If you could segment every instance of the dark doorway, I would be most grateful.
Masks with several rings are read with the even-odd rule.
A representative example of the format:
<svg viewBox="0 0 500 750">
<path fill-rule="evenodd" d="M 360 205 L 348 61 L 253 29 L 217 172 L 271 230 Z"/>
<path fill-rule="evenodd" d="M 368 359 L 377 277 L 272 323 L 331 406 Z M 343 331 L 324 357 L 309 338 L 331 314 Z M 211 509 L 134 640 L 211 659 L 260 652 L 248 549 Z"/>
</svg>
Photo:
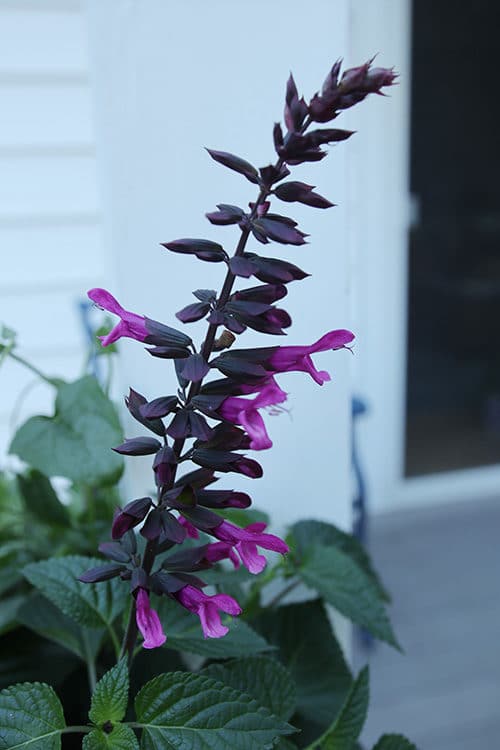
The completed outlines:
<svg viewBox="0 0 500 750">
<path fill-rule="evenodd" d="M 498 72 L 498 36 L 500 29 L 500 4 L 486 0 L 413 0 L 411 122 L 411 192 L 414 197 L 415 214 L 410 236 L 407 398 L 406 429 L 406 476 L 411 476 L 500 463 L 500 78 Z"/>
</svg>

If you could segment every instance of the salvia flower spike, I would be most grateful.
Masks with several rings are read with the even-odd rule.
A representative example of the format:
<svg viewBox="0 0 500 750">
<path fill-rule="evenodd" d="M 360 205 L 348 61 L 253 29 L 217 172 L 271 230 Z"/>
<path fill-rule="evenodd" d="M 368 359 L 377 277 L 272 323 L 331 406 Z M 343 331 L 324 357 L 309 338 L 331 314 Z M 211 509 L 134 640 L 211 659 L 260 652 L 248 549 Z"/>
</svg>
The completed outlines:
<svg viewBox="0 0 500 750">
<path fill-rule="evenodd" d="M 303 247 L 308 236 L 291 217 L 270 210 L 273 196 L 283 205 L 296 202 L 322 209 L 335 205 L 306 183 L 288 178 L 294 165 L 322 160 L 327 154 L 326 146 L 349 139 L 353 132 L 336 128 L 315 128 L 315 123 L 328 123 L 343 111 L 395 82 L 396 74 L 390 69 L 372 67 L 373 60 L 341 73 L 341 61 L 334 63 L 321 90 L 308 102 L 300 96 L 293 75 L 287 81 L 283 125 L 276 123 L 272 132 L 277 161 L 258 168 L 231 152 L 207 149 L 212 159 L 257 186 L 258 193 L 247 209 L 228 203 L 217 203 L 217 210 L 205 214 L 210 223 L 217 226 L 237 225 L 240 235 L 232 256 L 221 243 L 201 238 L 184 238 L 162 243 L 166 249 L 208 262 L 222 264 L 226 270 L 220 291 L 200 288 L 193 292 L 197 301 L 188 304 L 175 314 L 182 325 L 205 319 L 209 326 L 198 349 L 188 335 L 168 325 L 123 308 L 109 291 L 95 288 L 88 292 L 90 299 L 120 320 L 101 341 L 104 347 L 125 336 L 144 343 L 153 357 L 172 360 L 179 386 L 176 394 L 149 399 L 131 388 L 126 405 L 137 423 L 154 435 L 131 436 L 113 450 L 128 456 L 150 456 L 158 494 L 133 500 L 115 512 L 110 541 L 100 543 L 99 550 L 113 561 L 83 573 L 80 580 L 89 584 L 119 576 L 130 589 L 133 605 L 122 649 L 131 659 L 139 632 L 145 649 L 159 648 L 167 640 L 157 612 L 150 604 L 150 594 L 169 597 L 199 617 L 204 637 L 219 638 L 228 633 L 228 625 L 222 622 L 220 612 L 235 617 L 242 613 L 239 604 L 227 594 L 204 594 L 203 571 L 227 559 L 237 568 L 241 563 L 253 574 L 259 574 L 267 565 L 262 549 L 285 555 L 289 549 L 282 539 L 266 532 L 264 523 L 247 524 L 244 529 L 223 519 L 218 511 L 225 508 L 248 508 L 252 499 L 245 492 L 209 488 L 221 475 L 234 473 L 253 478 L 262 477 L 262 466 L 245 452 L 272 448 L 262 413 L 278 413 L 287 396 L 275 377 L 286 372 L 305 372 L 320 386 L 330 380 L 329 372 L 318 370 L 311 356 L 319 352 L 348 348 L 355 336 L 346 329 L 332 329 L 310 344 L 241 349 L 235 346 L 235 339 L 248 328 L 275 336 L 286 334 L 292 323 L 288 312 L 274 304 L 285 297 L 290 283 L 304 279 L 309 275 L 289 260 L 246 250 L 251 236 L 261 245 Z M 137 552 L 135 527 L 147 541 L 143 555 Z M 181 547 L 186 539 L 198 540 L 201 532 L 214 541 Z M 178 478 L 179 465 L 189 461 L 195 466 Z M 233 290 L 236 279 L 251 279 L 250 286 Z"/>
</svg>

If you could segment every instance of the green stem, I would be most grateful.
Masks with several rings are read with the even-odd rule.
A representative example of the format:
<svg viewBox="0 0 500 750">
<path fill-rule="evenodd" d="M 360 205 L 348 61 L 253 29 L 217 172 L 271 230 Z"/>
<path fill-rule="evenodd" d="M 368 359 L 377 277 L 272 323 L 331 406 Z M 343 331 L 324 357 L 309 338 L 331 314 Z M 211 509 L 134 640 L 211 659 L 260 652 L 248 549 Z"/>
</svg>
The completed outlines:
<svg viewBox="0 0 500 750">
<path fill-rule="evenodd" d="M 83 725 L 75 725 L 67 727 L 61 730 L 61 734 L 72 733 L 84 733 L 86 734 L 92 731 L 94 727 Z"/>
<path fill-rule="evenodd" d="M 95 656 L 91 653 L 88 639 L 87 632 L 82 628 L 82 637 L 85 654 L 85 658 L 87 669 L 88 679 L 90 692 L 92 696 L 95 689 L 97 681 L 95 662 Z"/>
<path fill-rule="evenodd" d="M 121 647 L 115 630 L 112 624 L 108 624 L 108 631 L 112 641 L 117 661 L 119 661 L 121 657 Z"/>
<path fill-rule="evenodd" d="M 95 663 L 93 659 L 86 660 L 88 679 L 90 692 L 92 696 L 95 689 L 97 682 L 96 670 Z"/>
<path fill-rule="evenodd" d="M 276 607 L 279 602 L 289 593 L 293 590 L 301 583 L 300 579 L 295 579 L 283 589 L 266 605 L 270 608 Z"/>
<path fill-rule="evenodd" d="M 31 371 L 35 374 L 41 379 L 45 382 L 54 387 L 56 387 L 56 383 L 54 379 L 49 377 L 35 366 L 23 358 L 9 350 L 8 354 L 11 358 Z"/>
<path fill-rule="evenodd" d="M 136 639 L 137 639 L 138 629 L 136 622 L 136 603 L 134 598 L 132 598 L 132 602 L 130 610 L 127 628 L 124 637 L 120 653 L 120 658 L 123 658 L 127 653 L 128 657 L 128 664 L 130 668 L 134 655 Z"/>
</svg>

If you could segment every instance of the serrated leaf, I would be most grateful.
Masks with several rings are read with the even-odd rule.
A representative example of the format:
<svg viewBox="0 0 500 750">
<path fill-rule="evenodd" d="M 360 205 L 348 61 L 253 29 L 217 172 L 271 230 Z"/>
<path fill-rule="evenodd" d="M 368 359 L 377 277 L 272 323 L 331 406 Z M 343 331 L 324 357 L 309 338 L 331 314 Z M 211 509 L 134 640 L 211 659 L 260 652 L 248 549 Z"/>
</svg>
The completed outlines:
<svg viewBox="0 0 500 750">
<path fill-rule="evenodd" d="M 123 658 L 99 680 L 93 693 L 91 700 L 91 707 L 89 713 L 89 719 L 96 725 L 101 725 L 109 722 L 113 723 L 121 721 L 125 715 L 128 701 L 129 683 L 129 675 L 128 671 L 127 660 Z"/>
<path fill-rule="evenodd" d="M 317 592 L 340 612 L 354 622 L 367 628 L 373 635 L 399 649 L 397 641 L 386 613 L 384 601 L 374 581 L 358 564 L 354 559 L 338 548 L 316 545 L 310 548 L 297 571 L 305 583 Z"/>
<path fill-rule="evenodd" d="M 94 660 L 99 650 L 105 630 L 88 629 L 79 625 L 42 595 L 34 592 L 24 602 L 17 614 L 18 622 L 45 638 L 57 643 L 80 657 L 83 661 Z"/>
<path fill-rule="evenodd" d="M 66 527 L 70 525 L 70 516 L 66 507 L 61 503 L 48 478 L 43 474 L 36 470 L 31 470 L 24 476 L 19 474 L 17 477 L 18 486 L 22 497 L 27 508 L 30 513 L 44 523 Z"/>
<path fill-rule="evenodd" d="M 398 734 L 386 734 L 382 736 L 372 750 L 417 750 L 416 744 L 415 745 L 402 735 Z"/>
<path fill-rule="evenodd" d="M 82 750 L 139 750 L 139 744 L 137 738 L 132 729 L 128 726 L 120 724 L 114 727 L 109 734 L 99 729 L 94 729 L 83 737 Z"/>
<path fill-rule="evenodd" d="M 61 731 L 66 727 L 62 706 L 55 692 L 49 685 L 42 683 L 22 683 L 6 688 L 0 692 L 0 750 L 21 750 L 29 747 L 29 750 L 59 750 L 61 746 Z"/>
<path fill-rule="evenodd" d="M 211 658 L 230 658 L 246 656 L 262 652 L 272 648 L 263 637 L 258 634 L 244 621 L 225 615 L 221 617 L 223 624 L 229 628 L 229 633 L 221 638 L 204 638 L 198 617 L 166 597 L 162 597 L 158 605 L 158 611 L 165 628 L 167 635 L 166 647 L 175 650 L 188 652 Z"/>
<path fill-rule="evenodd" d="M 111 446 L 118 444 L 124 439 L 115 408 L 92 376 L 86 376 L 74 382 L 59 384 L 55 405 L 55 413 L 53 417 L 37 416 L 30 418 L 17 431 L 8 451 L 17 455 L 31 466 L 48 476 L 64 476 L 77 483 L 90 484 L 116 481 L 123 471 L 123 459 L 111 450 Z"/>
<path fill-rule="evenodd" d="M 259 621 L 259 631 L 263 633 L 270 642 L 279 648 L 278 656 L 288 668 L 296 684 L 297 694 L 297 709 L 300 715 L 305 717 L 319 725 L 320 731 L 328 726 L 343 704 L 352 684 L 352 678 L 341 649 L 333 633 L 323 605 L 320 599 L 286 606 L 267 611 Z"/>
<path fill-rule="evenodd" d="M 211 664 L 203 670 L 203 674 L 248 694 L 255 698 L 260 705 L 266 707 L 275 715 L 285 720 L 289 720 L 295 710 L 296 704 L 296 689 L 290 672 L 279 662 L 272 658 L 264 656 L 259 656 L 235 660 L 221 664 Z"/>
<path fill-rule="evenodd" d="M 87 569 L 96 566 L 102 562 L 95 558 L 80 556 L 67 556 L 28 564 L 22 571 L 27 580 L 67 615 L 81 625 L 94 628 L 110 625 L 122 611 L 125 605 L 127 592 L 123 582 L 117 579 L 94 584 L 85 584 L 78 581 L 77 577 Z"/>
<path fill-rule="evenodd" d="M 313 520 L 304 520 L 296 523 L 291 528 L 292 543 L 295 542 L 296 549 L 299 555 L 305 555 L 312 546 L 319 544 L 326 546 L 333 546 L 339 548 L 355 561 L 373 581 L 379 591 L 382 598 L 389 602 L 390 597 L 372 563 L 369 555 L 361 543 L 351 534 L 344 532 L 334 525 L 329 523 Z"/>
<path fill-rule="evenodd" d="M 143 729 L 141 746 L 146 750 L 171 750 L 183 748 L 191 750 L 206 750 L 212 748 L 219 750 L 260 750 L 271 747 L 275 738 L 292 733 L 294 729 L 260 705 L 248 695 L 202 675 L 178 672 L 161 675 L 145 685 L 137 696 L 135 702 L 137 718 Z"/>
<path fill-rule="evenodd" d="M 318 741 L 313 743 L 308 750 L 351 750 L 360 734 L 367 714 L 369 695 L 369 670 L 366 666 L 360 673 L 353 685 L 339 714 L 331 726 Z"/>
</svg>

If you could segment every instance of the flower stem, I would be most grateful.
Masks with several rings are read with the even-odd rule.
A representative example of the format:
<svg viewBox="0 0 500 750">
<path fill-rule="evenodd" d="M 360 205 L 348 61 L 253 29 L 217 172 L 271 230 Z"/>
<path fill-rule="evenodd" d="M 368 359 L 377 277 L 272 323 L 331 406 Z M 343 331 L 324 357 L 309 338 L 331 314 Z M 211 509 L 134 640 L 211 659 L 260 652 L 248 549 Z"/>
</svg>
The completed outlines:
<svg viewBox="0 0 500 750">
<path fill-rule="evenodd" d="M 297 578 L 291 582 L 274 597 L 270 601 L 267 606 L 270 608 L 276 607 L 278 603 L 301 583 L 301 581 Z"/>
<path fill-rule="evenodd" d="M 76 725 L 67 727 L 61 730 L 61 734 L 74 733 L 84 733 L 86 734 L 92 731 L 93 727 L 84 725 Z"/>
<path fill-rule="evenodd" d="M 121 651 L 121 656 L 128 652 L 129 665 L 133 657 L 138 630 L 135 618 L 135 599 L 132 605 Z M 217 303 L 217 308 L 222 309 L 229 299 L 236 276 L 232 271 L 228 268 Z M 213 349 L 218 324 L 209 324 L 204 342 L 201 349 L 201 354 L 207 362 Z M 147 542 L 142 561 L 142 567 L 148 575 L 151 571 L 156 555 L 157 543 L 155 539 Z M 249 216 L 249 223 L 257 217 L 259 208 L 271 193 L 271 187 L 261 187 L 259 194 L 253 206 Z M 244 253 L 251 229 L 247 226 L 241 229 L 241 234 L 234 252 L 233 257 L 239 257 Z M 191 383 L 186 401 L 187 405 L 199 393 L 204 379 Z M 185 442 L 185 438 L 174 439 L 173 450 L 177 457 L 181 455 Z M 168 489 L 174 484 L 176 476 L 176 468 L 174 465 Z M 276 170 L 280 170 L 284 162 L 281 156 L 274 165 Z M 301 130 L 302 134 L 310 124 L 310 120 L 308 116 Z"/>
</svg>

